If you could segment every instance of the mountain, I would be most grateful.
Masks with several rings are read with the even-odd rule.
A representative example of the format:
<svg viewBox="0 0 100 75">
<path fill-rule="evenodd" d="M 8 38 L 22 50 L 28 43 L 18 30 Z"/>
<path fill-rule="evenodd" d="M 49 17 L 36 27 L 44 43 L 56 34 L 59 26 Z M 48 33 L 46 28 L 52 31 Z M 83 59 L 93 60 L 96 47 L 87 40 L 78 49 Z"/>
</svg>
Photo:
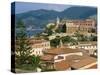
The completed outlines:
<svg viewBox="0 0 100 75">
<path fill-rule="evenodd" d="M 97 20 L 97 14 L 96 14 L 89 16 L 90 19 L 94 19 Z"/>
<path fill-rule="evenodd" d="M 19 20 L 23 20 L 27 28 L 31 28 L 30 27 L 34 29 L 40 28 L 44 28 L 47 24 L 51 22 L 55 22 L 57 17 L 57 16 L 61 18 L 62 19 L 82 19 L 91 18 L 91 16 L 95 15 L 95 19 L 97 16 L 97 8 L 89 7 L 76 6 L 72 6 L 72 7 L 65 9 L 64 11 L 60 12 L 53 10 L 44 10 L 46 9 L 34 10 L 18 14 L 15 14 L 16 18 L 15 16 L 16 20 L 16 22 Z M 94 18 L 93 16 L 92 18 Z"/>
<path fill-rule="evenodd" d="M 54 22 L 54 21 L 59 14 L 59 12 L 52 10 L 47 10 L 41 9 L 39 10 L 31 11 L 19 14 L 16 14 L 16 19 L 17 21 L 21 19 L 25 22 L 26 25 L 33 25 L 33 27 L 38 27 L 43 28 L 45 24 L 47 24 L 49 22 Z"/>
<path fill-rule="evenodd" d="M 96 8 L 86 7 L 78 6 L 74 6 L 76 7 L 72 7 L 65 10 L 61 13 L 61 16 L 64 17 L 64 16 L 68 18 L 69 19 L 85 19 L 92 15 L 97 14 L 97 9 Z"/>
</svg>

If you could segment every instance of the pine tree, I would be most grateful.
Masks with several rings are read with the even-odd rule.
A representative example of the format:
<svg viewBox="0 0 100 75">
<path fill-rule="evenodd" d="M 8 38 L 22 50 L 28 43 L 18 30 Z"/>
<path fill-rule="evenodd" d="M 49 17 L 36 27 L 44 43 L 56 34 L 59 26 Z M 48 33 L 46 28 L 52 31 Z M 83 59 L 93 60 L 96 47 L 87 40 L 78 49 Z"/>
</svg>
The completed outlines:
<svg viewBox="0 0 100 75">
<path fill-rule="evenodd" d="M 31 53 L 31 49 L 29 40 L 27 36 L 26 29 L 24 24 L 21 20 L 17 22 L 16 29 L 16 36 L 15 34 L 16 38 L 16 60 L 17 64 L 25 64 L 29 62 L 28 59 Z"/>
</svg>

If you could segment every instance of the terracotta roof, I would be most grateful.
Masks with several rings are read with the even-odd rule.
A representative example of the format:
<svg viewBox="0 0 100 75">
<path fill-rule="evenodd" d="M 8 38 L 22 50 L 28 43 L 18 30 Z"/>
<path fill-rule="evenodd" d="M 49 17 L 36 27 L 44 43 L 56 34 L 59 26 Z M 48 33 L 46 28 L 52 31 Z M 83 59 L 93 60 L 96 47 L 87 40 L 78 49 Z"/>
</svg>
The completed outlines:
<svg viewBox="0 0 100 75">
<path fill-rule="evenodd" d="M 97 64 L 95 65 L 94 65 L 88 68 L 89 69 L 96 69 L 97 68 Z"/>
<path fill-rule="evenodd" d="M 36 44 L 40 43 L 47 42 L 46 40 L 30 40 L 31 45 L 32 44 Z"/>
<path fill-rule="evenodd" d="M 73 60 L 80 59 L 78 60 L 85 58 L 87 56 L 83 55 L 85 56 L 73 55 L 69 55 L 71 56 L 66 56 L 66 60 Z"/>
<path fill-rule="evenodd" d="M 78 62 L 72 64 L 71 67 L 77 69 L 81 68 L 82 67 L 83 67 L 96 62 L 97 61 L 96 58 L 95 58 L 89 56 L 85 57 L 84 59 L 82 59 Z"/>
<path fill-rule="evenodd" d="M 43 57 L 42 55 L 40 59 L 42 60 L 49 61 L 54 59 L 54 55 L 44 55 Z"/>
<path fill-rule="evenodd" d="M 70 68 L 71 67 L 77 69 L 78 69 L 85 66 L 90 64 L 96 62 L 96 59 L 87 55 L 84 54 L 83 56 L 75 55 L 66 56 L 66 60 L 64 60 L 57 62 L 54 63 L 55 69 L 59 71 L 62 70 L 66 70 Z M 49 61 L 47 62 L 51 61 L 49 62 L 55 62 L 53 60 L 55 55 L 47 55 L 49 54 L 42 56 L 41 59 L 45 61 Z M 95 68 L 98 66 L 94 65 L 90 67 L 88 68 Z"/>
<path fill-rule="evenodd" d="M 84 54 L 86 55 L 81 56 L 77 55 L 74 55 L 66 56 L 66 61 L 71 62 L 69 64 L 71 65 L 77 62 L 78 62 L 83 59 L 87 57 L 89 55 Z"/>
<path fill-rule="evenodd" d="M 84 23 L 90 23 L 94 21 L 95 23 L 95 20 L 91 19 L 87 19 L 89 20 L 62 20 L 62 22 L 67 22 L 71 23 L 80 24 L 80 23 L 84 25 Z"/>
<path fill-rule="evenodd" d="M 54 48 L 50 49 L 44 52 L 47 54 L 56 54 L 54 55 L 62 54 L 73 53 L 77 52 L 81 52 L 81 50 L 80 49 L 76 49 L 66 48 Z"/>
<path fill-rule="evenodd" d="M 42 37 L 32 37 L 27 39 L 34 40 L 40 40 L 45 38 Z"/>
<path fill-rule="evenodd" d="M 65 60 L 59 62 L 55 62 L 55 66 L 54 64 L 56 70 L 61 71 L 62 70 L 66 70 L 70 68 L 70 67 L 69 63 Z"/>
<path fill-rule="evenodd" d="M 92 41 L 88 42 L 87 41 L 83 42 L 79 42 L 79 45 L 84 45 L 82 44 L 86 45 L 84 44 L 88 45 L 90 44 L 91 45 L 97 45 L 97 41 Z"/>
<path fill-rule="evenodd" d="M 46 61 L 51 60 L 55 59 L 54 58 L 54 56 L 61 54 L 64 54 L 78 52 L 83 52 L 81 53 L 85 56 L 81 56 L 83 57 L 88 55 L 87 54 L 84 50 L 77 49 L 63 48 L 56 48 L 52 49 L 46 50 L 44 55 L 42 57 L 41 55 L 41 60 L 48 60 Z M 66 60 L 78 59 L 82 57 L 77 55 L 69 55 L 71 56 L 66 56 Z M 58 59 L 60 59 L 59 57 Z"/>
<path fill-rule="evenodd" d="M 36 44 L 45 42 L 49 42 L 48 41 L 43 39 L 39 39 L 29 38 L 28 40 L 24 39 L 27 41 L 29 41 L 30 44 Z M 21 40 L 17 40 L 15 42 L 19 41 Z"/>
</svg>

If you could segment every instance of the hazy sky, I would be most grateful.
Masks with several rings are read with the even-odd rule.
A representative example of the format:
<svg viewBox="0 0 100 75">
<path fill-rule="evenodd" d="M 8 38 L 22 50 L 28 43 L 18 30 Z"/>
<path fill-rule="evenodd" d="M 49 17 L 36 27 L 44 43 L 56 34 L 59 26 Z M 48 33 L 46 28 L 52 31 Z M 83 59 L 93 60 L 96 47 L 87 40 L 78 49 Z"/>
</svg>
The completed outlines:
<svg viewBox="0 0 100 75">
<path fill-rule="evenodd" d="M 63 11 L 63 10 L 68 8 L 72 6 L 67 5 L 63 5 L 59 4 L 61 5 L 57 4 L 49 4 L 39 3 L 35 3 L 21 2 L 16 2 L 16 8 L 15 6 L 16 10 L 15 14 L 16 12 L 16 14 L 26 12 L 32 10 L 45 9 L 50 10 Z"/>
</svg>

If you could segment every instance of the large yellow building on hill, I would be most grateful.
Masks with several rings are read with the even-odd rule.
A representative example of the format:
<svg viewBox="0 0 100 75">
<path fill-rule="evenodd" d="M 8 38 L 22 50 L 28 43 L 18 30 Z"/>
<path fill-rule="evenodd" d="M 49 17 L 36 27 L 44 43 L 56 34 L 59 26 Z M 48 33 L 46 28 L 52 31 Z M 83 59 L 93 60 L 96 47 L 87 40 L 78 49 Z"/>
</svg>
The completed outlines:
<svg viewBox="0 0 100 75">
<path fill-rule="evenodd" d="M 66 29 L 65 31 L 67 32 L 65 33 L 73 34 L 77 31 L 81 33 L 81 34 L 92 33 L 96 33 L 96 28 L 97 30 L 96 25 L 96 21 L 93 19 L 77 20 L 63 20 L 59 21 L 61 20 L 57 17 L 56 26 L 55 30 L 56 29 L 59 27 L 60 28 L 67 27 L 63 29 Z M 64 27 L 64 25 L 65 25 L 65 26 Z"/>
</svg>

